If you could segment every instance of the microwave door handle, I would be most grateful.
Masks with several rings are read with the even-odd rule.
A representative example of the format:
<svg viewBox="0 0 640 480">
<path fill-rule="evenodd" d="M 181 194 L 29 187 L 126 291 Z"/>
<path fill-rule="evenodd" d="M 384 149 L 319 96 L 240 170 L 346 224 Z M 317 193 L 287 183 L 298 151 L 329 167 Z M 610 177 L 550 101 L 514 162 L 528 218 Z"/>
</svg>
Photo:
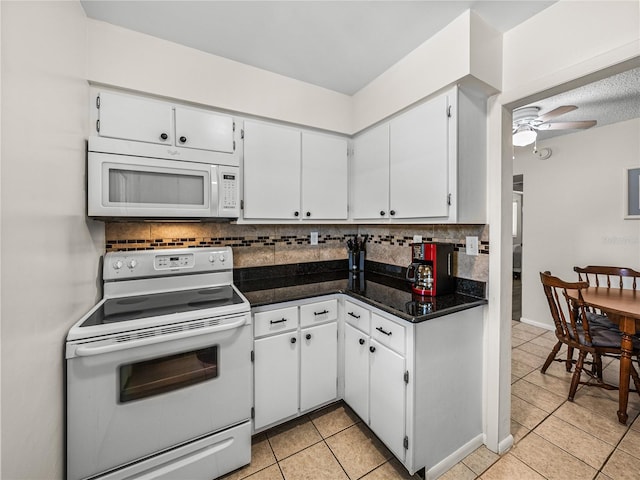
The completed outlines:
<svg viewBox="0 0 640 480">
<path fill-rule="evenodd" d="M 211 195 L 210 200 L 210 215 L 215 217 L 219 215 L 220 210 L 219 201 L 219 187 L 220 189 L 219 181 L 220 179 L 218 174 L 219 170 L 218 166 L 212 165 L 210 169 L 210 180 L 211 184 L 210 193 Z"/>
<path fill-rule="evenodd" d="M 151 337 L 140 340 L 136 340 L 103 346 L 94 347 L 96 346 L 84 345 L 78 346 L 75 350 L 75 356 L 84 357 L 93 356 L 134 348 L 151 345 L 158 343 L 212 333 L 216 333 L 237 328 L 243 325 L 246 321 L 245 316 L 242 316 L 236 321 L 229 324 L 219 325 L 198 329 L 183 331 L 171 334 Z M 72 355 L 66 358 L 72 358 Z"/>
</svg>

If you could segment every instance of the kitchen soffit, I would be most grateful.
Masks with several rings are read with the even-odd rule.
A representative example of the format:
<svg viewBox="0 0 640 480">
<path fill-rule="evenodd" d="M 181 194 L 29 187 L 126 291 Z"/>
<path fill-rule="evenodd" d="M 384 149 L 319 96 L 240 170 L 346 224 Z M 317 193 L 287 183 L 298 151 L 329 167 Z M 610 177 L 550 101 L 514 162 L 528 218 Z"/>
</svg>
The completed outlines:
<svg viewBox="0 0 640 480">
<path fill-rule="evenodd" d="M 473 10 L 498 31 L 505 32 L 556 2 L 551 1 L 377 1 L 121 1 L 83 0 L 82 5 L 88 17 L 160 38 L 349 95 L 356 92 L 443 28 L 466 10 Z"/>
</svg>

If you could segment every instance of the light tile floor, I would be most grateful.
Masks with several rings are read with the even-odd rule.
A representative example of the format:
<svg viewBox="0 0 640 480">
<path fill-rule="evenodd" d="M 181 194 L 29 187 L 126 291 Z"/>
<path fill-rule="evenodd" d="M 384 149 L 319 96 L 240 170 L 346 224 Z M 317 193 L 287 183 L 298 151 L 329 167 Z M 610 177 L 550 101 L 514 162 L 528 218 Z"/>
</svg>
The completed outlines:
<svg viewBox="0 0 640 480">
<path fill-rule="evenodd" d="M 514 437 L 514 447 L 501 457 L 482 446 L 469 455 L 440 478 L 446 480 L 526 480 L 530 479 L 569 480 L 573 479 L 622 480 L 640 478 L 640 397 L 635 393 L 630 393 L 628 427 L 617 422 L 617 391 L 608 391 L 593 387 L 580 387 L 573 402 L 566 401 L 571 375 L 565 371 L 564 364 L 554 362 L 543 376 L 539 370 L 556 341 L 553 332 L 514 321 L 512 331 L 512 391 L 511 432 Z M 340 402 L 255 436 L 253 442 L 251 464 L 226 476 L 223 480 L 357 480 L 401 480 L 418 478 L 410 475 L 372 433 L 344 403 Z M 619 361 L 606 359 L 603 374 L 608 382 L 617 383 Z"/>
</svg>

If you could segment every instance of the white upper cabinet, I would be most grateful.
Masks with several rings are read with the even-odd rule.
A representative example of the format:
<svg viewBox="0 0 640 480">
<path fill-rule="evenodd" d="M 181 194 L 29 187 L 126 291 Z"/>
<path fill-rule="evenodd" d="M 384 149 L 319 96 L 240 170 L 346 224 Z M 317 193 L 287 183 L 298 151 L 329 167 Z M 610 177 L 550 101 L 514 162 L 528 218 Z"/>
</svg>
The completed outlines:
<svg viewBox="0 0 640 480">
<path fill-rule="evenodd" d="M 347 219 L 348 213 L 347 207 L 348 199 L 348 173 L 347 140 L 341 137 L 302 132 L 302 214 L 304 219 L 311 220 Z"/>
<path fill-rule="evenodd" d="M 95 101 L 98 108 L 98 122 L 96 126 L 99 136 L 152 143 L 173 145 L 173 110 L 170 104 L 133 96 L 117 94 L 109 92 L 101 92 Z"/>
<path fill-rule="evenodd" d="M 400 220 L 405 222 L 458 223 L 485 223 L 486 217 L 486 99 L 479 95 L 454 87 L 396 116 L 388 122 L 356 136 L 350 174 L 350 220 Z"/>
<path fill-rule="evenodd" d="M 244 219 L 295 219 L 300 217 L 300 168 L 301 134 L 299 130 L 270 124 L 245 121 L 244 126 Z"/>
<path fill-rule="evenodd" d="M 351 181 L 350 204 L 352 219 L 365 219 L 388 218 L 389 202 L 389 123 L 377 127 L 355 138 L 350 177 Z"/>
<path fill-rule="evenodd" d="M 206 111 L 175 106 L 175 133 L 176 145 L 191 148 L 217 151 L 227 153 L 233 153 L 234 149 L 234 122 L 232 117 L 224 115 L 216 114 Z"/>
<path fill-rule="evenodd" d="M 347 140 L 343 137 L 309 132 L 273 124 L 246 121 L 244 127 L 244 220 L 347 220 L 348 179 Z"/>
<path fill-rule="evenodd" d="M 351 217 L 355 220 L 445 218 L 449 216 L 450 170 L 450 119 L 448 115 L 451 96 L 444 94 L 426 102 L 355 138 L 351 175 Z"/>
<path fill-rule="evenodd" d="M 416 107 L 390 121 L 390 188 L 390 214 L 392 218 L 403 218 L 447 217 L 449 213 L 448 201 L 449 187 L 449 119 L 448 115 L 449 99 L 448 95 L 441 95 Z"/>
<path fill-rule="evenodd" d="M 223 154 L 234 154 L 235 150 L 234 132 L 235 128 L 233 117 L 201 109 L 191 108 L 137 96 L 101 91 L 96 98 L 97 114 L 96 130 L 99 136 L 118 139 L 211 151 Z"/>
</svg>

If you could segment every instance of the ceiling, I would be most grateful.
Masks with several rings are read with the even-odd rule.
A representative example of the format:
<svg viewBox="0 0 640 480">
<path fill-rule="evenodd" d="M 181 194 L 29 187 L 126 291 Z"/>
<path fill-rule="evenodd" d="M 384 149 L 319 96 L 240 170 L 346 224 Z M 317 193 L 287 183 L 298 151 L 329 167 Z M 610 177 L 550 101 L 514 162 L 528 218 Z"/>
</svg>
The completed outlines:
<svg viewBox="0 0 640 480">
<path fill-rule="evenodd" d="M 504 32 L 552 5 L 555 1 L 532 0 L 420 1 L 275 1 L 148 0 L 142 1 L 114 0 L 85 0 L 80 3 L 89 17 L 197 49 L 342 93 L 352 95 L 428 39 L 469 8 L 498 30 Z M 539 107 L 541 115 L 561 105 L 577 105 L 579 109 L 558 117 L 553 121 L 597 120 L 599 126 L 640 117 L 640 67 L 528 104 Z M 573 130 L 539 131 L 540 140 L 577 131 Z"/>
<path fill-rule="evenodd" d="M 586 120 L 597 120 L 597 126 L 602 126 L 635 118 L 640 118 L 640 67 L 628 70 L 565 92 L 530 103 L 524 106 L 536 106 L 540 108 L 539 113 L 544 114 L 558 107 L 566 105 L 575 105 L 578 109 L 554 118 L 548 122 L 568 122 Z M 539 130 L 537 139 L 544 140 L 557 136 L 575 132 L 579 130 Z"/>
<path fill-rule="evenodd" d="M 556 1 L 529 0 L 509 1 L 346 1 L 122 1 L 86 0 L 81 2 L 89 17 L 217 55 L 339 92 L 352 95 L 470 8 L 496 29 L 505 32 L 551 5 Z"/>
</svg>

